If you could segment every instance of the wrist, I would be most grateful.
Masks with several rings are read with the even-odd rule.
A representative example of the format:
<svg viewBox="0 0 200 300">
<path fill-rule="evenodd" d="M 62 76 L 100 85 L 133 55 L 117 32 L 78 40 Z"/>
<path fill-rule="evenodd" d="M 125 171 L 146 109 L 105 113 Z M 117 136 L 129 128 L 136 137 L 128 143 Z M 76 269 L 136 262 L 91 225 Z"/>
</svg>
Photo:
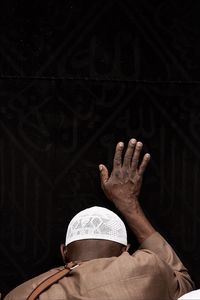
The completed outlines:
<svg viewBox="0 0 200 300">
<path fill-rule="evenodd" d="M 129 207 L 125 209 L 121 209 L 120 211 L 125 219 L 127 221 L 126 222 L 133 233 L 136 237 L 139 243 L 141 243 L 146 239 L 153 233 L 155 232 L 155 230 L 145 215 L 140 205 L 139 201 L 135 199 L 134 205 L 130 205 Z"/>
<path fill-rule="evenodd" d="M 120 199 L 116 199 L 112 201 L 115 205 L 118 210 L 125 216 L 123 217 L 130 216 L 136 216 L 141 213 L 142 215 L 142 209 L 138 200 L 138 198 L 134 197 L 125 197 L 127 198 Z"/>
</svg>

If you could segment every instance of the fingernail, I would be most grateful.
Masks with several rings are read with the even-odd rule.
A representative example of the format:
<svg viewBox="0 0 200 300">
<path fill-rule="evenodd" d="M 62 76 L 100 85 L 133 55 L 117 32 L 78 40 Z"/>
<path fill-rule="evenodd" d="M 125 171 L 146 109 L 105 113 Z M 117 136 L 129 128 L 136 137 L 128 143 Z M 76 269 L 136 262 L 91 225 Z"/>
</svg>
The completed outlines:
<svg viewBox="0 0 200 300">
<path fill-rule="evenodd" d="M 133 139 L 133 137 L 130 141 L 130 143 L 134 145 L 136 143 L 136 139 Z"/>
<path fill-rule="evenodd" d="M 102 165 L 99 165 L 99 170 L 102 171 L 103 167 Z"/>
<path fill-rule="evenodd" d="M 122 147 L 124 146 L 123 142 L 119 142 L 119 146 Z"/>
<path fill-rule="evenodd" d="M 139 147 L 139 148 L 143 146 L 144 145 L 140 142 L 137 142 L 137 147 Z"/>
</svg>

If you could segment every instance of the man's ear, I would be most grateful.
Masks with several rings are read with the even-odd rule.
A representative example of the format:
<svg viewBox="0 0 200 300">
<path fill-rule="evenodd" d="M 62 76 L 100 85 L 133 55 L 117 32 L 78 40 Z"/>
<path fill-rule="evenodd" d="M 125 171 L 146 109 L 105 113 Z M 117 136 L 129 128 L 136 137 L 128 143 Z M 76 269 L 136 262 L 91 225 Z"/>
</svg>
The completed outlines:
<svg viewBox="0 0 200 300">
<path fill-rule="evenodd" d="M 63 259 L 63 261 L 66 265 L 67 261 L 67 246 L 66 246 L 63 244 L 61 244 L 60 247 L 61 254 Z"/>
<path fill-rule="evenodd" d="M 129 243 L 128 245 L 123 247 L 122 250 L 122 252 L 128 252 L 130 248 L 131 245 Z"/>
</svg>

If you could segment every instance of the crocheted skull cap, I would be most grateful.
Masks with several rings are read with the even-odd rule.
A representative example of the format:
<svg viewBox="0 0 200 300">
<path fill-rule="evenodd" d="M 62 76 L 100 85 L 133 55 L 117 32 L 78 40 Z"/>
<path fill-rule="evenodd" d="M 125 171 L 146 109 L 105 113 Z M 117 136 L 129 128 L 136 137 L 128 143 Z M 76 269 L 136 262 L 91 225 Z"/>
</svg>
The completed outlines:
<svg viewBox="0 0 200 300">
<path fill-rule="evenodd" d="M 81 211 L 73 217 L 68 226 L 66 236 L 65 245 L 67 245 L 74 241 L 82 240 L 87 239 L 95 239 L 108 240 L 112 241 L 117 242 L 123 245 L 127 245 L 127 233 L 125 225 L 123 221 L 119 217 L 119 216 L 110 210 L 102 207 L 94 206 Z"/>
</svg>

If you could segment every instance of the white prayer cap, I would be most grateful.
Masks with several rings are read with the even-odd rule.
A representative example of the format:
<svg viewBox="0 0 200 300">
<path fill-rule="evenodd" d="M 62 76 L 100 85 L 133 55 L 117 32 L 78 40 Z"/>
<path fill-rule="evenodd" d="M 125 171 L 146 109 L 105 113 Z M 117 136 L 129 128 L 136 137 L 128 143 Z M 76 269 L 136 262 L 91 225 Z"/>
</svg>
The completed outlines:
<svg viewBox="0 0 200 300">
<path fill-rule="evenodd" d="M 90 208 L 83 210 L 73 217 L 68 226 L 66 235 L 65 246 L 74 241 L 88 239 L 97 239 L 114 241 L 123 245 L 127 245 L 127 233 L 125 225 L 123 221 L 119 217 L 119 216 L 110 210 L 102 207 L 95 206 Z"/>
<path fill-rule="evenodd" d="M 188 300 L 195 300 L 195 299 L 199 300 L 200 298 L 200 289 L 196 290 L 195 290 L 188 293 L 184 295 L 177 299 L 180 300 L 178 299 L 183 300 L 181 299 L 185 300 L 183 299 Z"/>
</svg>

